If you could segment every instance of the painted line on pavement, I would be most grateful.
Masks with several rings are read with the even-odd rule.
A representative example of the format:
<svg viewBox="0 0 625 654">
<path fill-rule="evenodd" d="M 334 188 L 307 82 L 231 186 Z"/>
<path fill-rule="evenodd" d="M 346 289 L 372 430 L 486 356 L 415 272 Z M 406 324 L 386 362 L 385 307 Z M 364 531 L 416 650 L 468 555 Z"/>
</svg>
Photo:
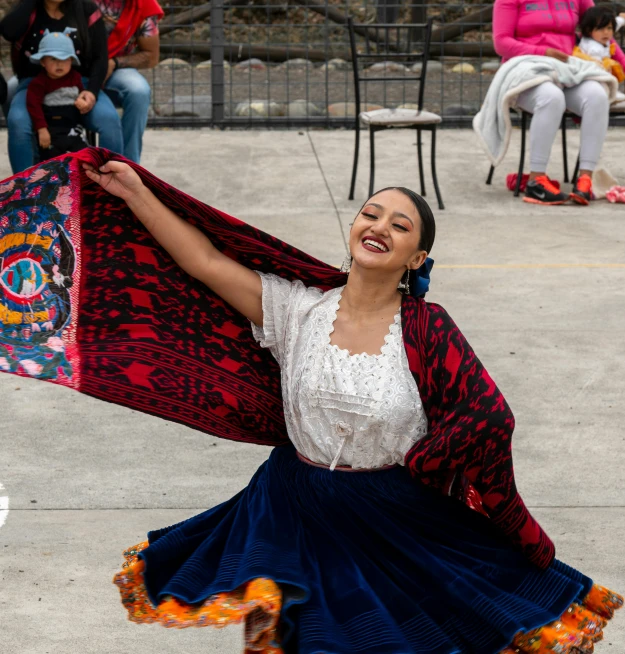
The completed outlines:
<svg viewBox="0 0 625 654">
<path fill-rule="evenodd" d="M 517 264 L 437 264 L 436 269 L 529 269 L 552 268 L 556 269 L 561 268 L 597 268 L 620 269 L 625 269 L 625 263 L 570 263 L 572 264 L 564 263 L 560 264 L 556 263 L 551 264 L 547 263 L 542 264 L 538 263 L 521 263 Z"/>
</svg>

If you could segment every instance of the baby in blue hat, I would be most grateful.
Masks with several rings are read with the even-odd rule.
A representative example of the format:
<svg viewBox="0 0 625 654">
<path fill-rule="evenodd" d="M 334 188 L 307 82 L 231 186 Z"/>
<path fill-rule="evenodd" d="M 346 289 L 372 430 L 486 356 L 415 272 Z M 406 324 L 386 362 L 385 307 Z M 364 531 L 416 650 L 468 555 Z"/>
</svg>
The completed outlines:
<svg viewBox="0 0 625 654">
<path fill-rule="evenodd" d="M 74 28 L 67 28 L 63 33 L 46 31 L 40 42 L 38 53 L 31 55 L 31 62 L 41 62 L 43 71 L 30 82 L 27 92 L 27 108 L 38 136 L 41 161 L 66 153 L 79 150 L 87 146 L 80 110 L 85 108 L 79 96 L 83 88 L 81 75 L 72 67 L 72 63 L 81 64 L 75 52 L 73 41 L 68 35 Z"/>
</svg>

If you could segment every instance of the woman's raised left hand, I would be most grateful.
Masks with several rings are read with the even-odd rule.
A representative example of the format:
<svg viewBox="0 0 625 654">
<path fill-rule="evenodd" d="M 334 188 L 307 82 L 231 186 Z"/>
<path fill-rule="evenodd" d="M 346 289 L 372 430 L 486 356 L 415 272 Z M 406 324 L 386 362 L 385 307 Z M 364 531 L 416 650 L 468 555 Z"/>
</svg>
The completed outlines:
<svg viewBox="0 0 625 654">
<path fill-rule="evenodd" d="M 87 176 L 93 181 L 97 183 L 107 192 L 128 202 L 139 196 L 139 193 L 145 188 L 138 174 L 127 163 L 116 161 L 109 161 L 98 169 L 89 164 L 83 164 L 83 168 Z"/>
</svg>

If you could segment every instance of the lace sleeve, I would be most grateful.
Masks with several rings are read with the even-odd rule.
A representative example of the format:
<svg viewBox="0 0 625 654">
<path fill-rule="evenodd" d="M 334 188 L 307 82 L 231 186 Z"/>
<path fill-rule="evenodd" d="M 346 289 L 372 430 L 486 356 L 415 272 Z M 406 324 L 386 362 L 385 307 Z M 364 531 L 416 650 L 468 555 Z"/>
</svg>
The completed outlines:
<svg viewBox="0 0 625 654">
<path fill-rule="evenodd" d="M 268 348 L 280 364 L 283 353 L 290 320 L 297 320 L 297 310 L 301 299 L 308 291 L 301 281 L 291 282 L 275 275 L 258 272 L 262 282 L 263 327 L 251 323 L 254 338 L 258 341 L 261 347 Z"/>
</svg>

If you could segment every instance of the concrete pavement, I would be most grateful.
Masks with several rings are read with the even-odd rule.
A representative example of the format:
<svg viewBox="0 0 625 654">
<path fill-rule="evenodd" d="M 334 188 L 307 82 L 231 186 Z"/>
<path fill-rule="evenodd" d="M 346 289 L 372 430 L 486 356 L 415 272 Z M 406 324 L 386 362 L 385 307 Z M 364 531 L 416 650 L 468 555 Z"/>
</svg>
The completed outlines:
<svg viewBox="0 0 625 654">
<path fill-rule="evenodd" d="M 489 166 L 471 131 L 446 130 L 439 133 L 438 173 L 447 210 L 436 212 L 438 232 L 433 254 L 436 261 L 429 299 L 443 304 L 454 317 L 505 394 L 516 416 L 515 455 L 518 485 L 526 501 L 557 544 L 558 556 L 614 590 L 625 591 L 625 406 L 625 207 L 598 201 L 587 208 L 575 206 L 544 208 L 524 204 L 504 188 L 505 172 L 516 169 L 518 133 L 492 187 L 483 184 Z M 213 653 L 234 654 L 241 651 L 242 630 L 172 630 L 128 624 L 111 579 L 121 563 L 122 549 L 143 539 L 148 529 L 172 524 L 227 499 L 244 486 L 269 451 L 265 448 L 227 442 L 45 383 L 0 374 L 3 424 L 0 433 L 0 494 L 9 496 L 10 512 L 0 531 L 0 653 L 5 654 Z M 364 139 L 356 201 L 347 201 L 354 134 L 345 131 L 277 132 L 162 131 L 147 132 L 143 165 L 166 181 L 333 264 L 343 261 L 349 224 L 366 196 L 368 151 Z M 414 133 L 392 132 L 378 136 L 377 187 L 402 184 L 418 190 Z M 618 179 L 625 180 L 621 131 L 609 131 L 603 163 Z M 614 620 L 597 652 L 625 653 L 625 611 Z M 551 175 L 561 179 L 560 148 L 555 145 Z M 570 153 L 577 152 L 578 132 L 569 133 Z M 0 166 L 0 178 L 11 175 L 6 160 Z M 0 151 L 6 148 L 6 132 L 1 132 Z M 427 173 L 428 200 L 433 188 Z"/>
</svg>

